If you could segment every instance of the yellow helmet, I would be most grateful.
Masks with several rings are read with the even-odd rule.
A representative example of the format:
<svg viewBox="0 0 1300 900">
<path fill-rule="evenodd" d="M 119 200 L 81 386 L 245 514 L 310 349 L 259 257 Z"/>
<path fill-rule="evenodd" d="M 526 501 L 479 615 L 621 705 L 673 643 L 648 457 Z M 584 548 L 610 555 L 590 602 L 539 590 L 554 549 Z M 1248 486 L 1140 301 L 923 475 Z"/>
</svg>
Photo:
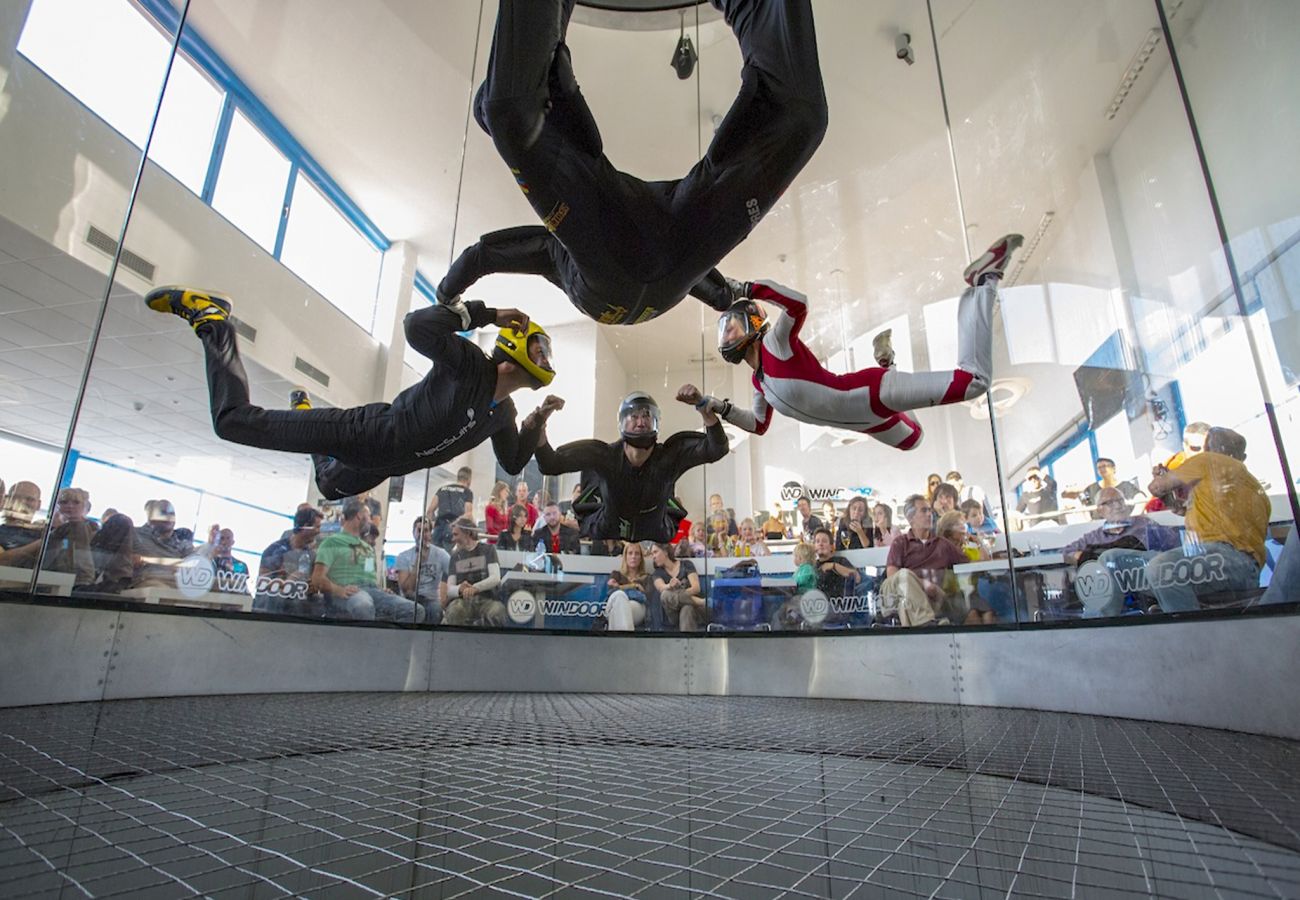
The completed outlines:
<svg viewBox="0 0 1300 900">
<path fill-rule="evenodd" d="M 555 373 L 551 363 L 551 343 L 546 331 L 535 322 L 530 321 L 526 331 L 522 333 L 511 327 L 502 328 L 496 340 L 492 357 L 495 362 L 508 361 L 519 366 L 532 377 L 538 387 L 550 385 Z"/>
</svg>

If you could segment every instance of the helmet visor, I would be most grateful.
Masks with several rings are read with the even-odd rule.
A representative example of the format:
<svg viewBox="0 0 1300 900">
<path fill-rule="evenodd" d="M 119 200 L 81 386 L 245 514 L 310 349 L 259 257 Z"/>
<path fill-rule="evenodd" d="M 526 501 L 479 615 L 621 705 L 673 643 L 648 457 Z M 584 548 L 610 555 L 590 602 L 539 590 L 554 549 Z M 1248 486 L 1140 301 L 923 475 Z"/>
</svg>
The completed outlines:
<svg viewBox="0 0 1300 900">
<path fill-rule="evenodd" d="M 621 430 L 624 435 L 651 434 L 657 434 L 659 426 L 659 411 L 657 406 L 648 404 L 638 404 L 624 409 L 621 425 Z"/>
<path fill-rule="evenodd" d="M 718 349 L 723 352 L 736 351 L 748 345 L 753 339 L 756 333 L 753 327 L 751 317 L 738 309 L 732 309 L 721 315 L 718 324 Z"/>
<path fill-rule="evenodd" d="M 527 348 L 529 358 L 532 363 L 542 370 L 553 373 L 551 342 L 549 337 L 545 334 L 534 334 L 528 339 Z"/>
</svg>

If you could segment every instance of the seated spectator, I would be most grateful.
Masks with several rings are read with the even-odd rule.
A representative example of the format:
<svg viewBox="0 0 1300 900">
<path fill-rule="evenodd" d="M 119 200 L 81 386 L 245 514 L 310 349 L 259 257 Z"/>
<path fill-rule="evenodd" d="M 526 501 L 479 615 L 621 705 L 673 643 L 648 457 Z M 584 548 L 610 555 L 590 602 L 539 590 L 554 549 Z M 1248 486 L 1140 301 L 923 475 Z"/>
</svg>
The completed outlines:
<svg viewBox="0 0 1300 900">
<path fill-rule="evenodd" d="M 835 554 L 835 541 L 828 528 L 817 529 L 811 544 L 803 543 L 796 545 L 793 561 L 797 567 L 794 576 L 796 587 L 795 594 L 783 603 L 772 620 L 773 627 L 778 630 L 792 630 L 801 628 L 804 622 L 801 602 L 805 592 L 816 589 L 832 600 L 853 595 L 861 579 L 859 571 L 845 558 Z"/>
<path fill-rule="evenodd" d="M 796 507 L 799 533 L 804 541 L 811 542 L 816 530 L 827 526 L 820 518 L 812 513 L 810 499 L 806 496 L 801 496 L 796 503 Z"/>
<path fill-rule="evenodd" d="M 817 561 L 814 547 L 810 544 L 801 542 L 795 545 L 792 552 L 792 560 L 796 568 L 793 577 L 795 583 L 796 595 L 815 589 L 817 585 L 817 574 L 813 564 Z"/>
<path fill-rule="evenodd" d="M 924 496 L 927 501 L 932 504 L 935 489 L 944 482 L 942 478 L 938 473 L 930 473 L 927 477 L 927 481 Z"/>
<path fill-rule="evenodd" d="M 360 498 L 352 497 L 343 500 L 341 530 L 322 540 L 317 551 L 311 580 L 312 588 L 325 596 L 330 617 L 414 623 L 423 622 L 425 610 L 410 600 L 381 589 L 375 550 L 360 536 L 370 523 L 370 509 Z"/>
<path fill-rule="evenodd" d="M 76 488 L 64 488 L 58 494 L 48 537 L 44 543 L 45 553 L 42 568 L 49 571 L 75 573 L 75 586 L 90 586 L 97 580 L 97 573 L 91 542 L 100 527 L 86 518 L 90 508 L 89 492 Z M 0 551 L 0 565 L 28 568 L 34 567 L 41 553 L 43 528 L 30 529 L 35 538 L 28 543 Z M 15 485 L 15 489 L 30 482 L 21 482 Z"/>
<path fill-rule="evenodd" d="M 508 528 L 497 535 L 496 547 L 497 551 L 532 551 L 535 547 L 535 541 L 527 524 L 528 514 L 527 508 L 519 504 L 515 504 L 510 507 Z"/>
<path fill-rule="evenodd" d="M 536 550 L 540 553 L 563 554 L 578 554 L 581 550 L 580 536 L 577 529 L 562 522 L 558 504 L 552 501 L 547 503 L 542 512 L 543 526 L 535 532 Z"/>
<path fill-rule="evenodd" d="M 871 526 L 868 520 L 867 503 L 863 496 L 855 496 L 848 502 L 843 516 L 837 524 L 834 540 L 834 547 L 839 550 L 865 549 L 873 546 Z"/>
<path fill-rule="evenodd" d="M 447 591 L 450 598 L 443 621 L 446 625 L 492 627 L 505 627 L 507 623 L 506 606 L 496 598 L 496 590 L 500 583 L 500 568 L 495 548 L 478 540 L 477 527 L 471 519 L 463 518 L 452 524 L 453 548 L 450 559 L 450 572 L 447 583 Z"/>
<path fill-rule="evenodd" d="M 960 512 L 954 510 L 946 513 L 939 518 L 935 529 L 939 536 L 950 543 L 964 555 L 968 561 L 974 562 L 990 558 L 987 549 L 981 544 L 973 539 L 967 530 L 964 518 Z M 964 625 L 996 624 L 998 618 L 987 601 L 978 591 L 971 591 L 968 597 L 969 608 L 963 620 Z M 955 574 L 950 574 L 950 580 L 945 581 L 944 588 L 945 592 L 954 595 L 961 590 L 960 581 Z"/>
<path fill-rule="evenodd" d="M 233 557 L 235 535 L 231 529 L 223 529 L 214 523 L 210 528 L 207 542 L 196 549 L 194 554 L 204 556 L 211 560 L 217 577 L 213 590 L 234 593 L 248 593 L 248 568 L 243 562 Z"/>
<path fill-rule="evenodd" d="M 654 543 L 652 547 L 653 581 L 664 616 L 666 629 L 687 632 L 697 631 L 709 621 L 710 617 L 706 602 L 701 592 L 698 574 L 692 562 L 688 560 L 676 558 L 673 546 L 667 543 Z"/>
<path fill-rule="evenodd" d="M 958 492 L 959 501 L 961 505 L 970 499 L 980 502 L 985 518 L 993 519 L 993 510 L 986 492 L 977 485 L 965 485 L 960 471 L 952 470 L 945 477 L 945 482 L 952 485 Z"/>
<path fill-rule="evenodd" d="M 890 505 L 883 502 L 877 502 L 871 509 L 872 524 L 871 533 L 872 545 L 879 547 L 889 547 L 901 533 L 901 529 L 894 528 L 892 524 L 892 509 Z"/>
<path fill-rule="evenodd" d="M 1159 524 L 1145 516 L 1131 516 L 1129 500 L 1118 489 L 1106 488 L 1100 492 L 1098 504 L 1104 515 L 1103 524 L 1062 548 L 1065 563 L 1076 566 L 1090 560 L 1099 560 L 1103 566 L 1115 565 L 1133 568 L 1132 563 L 1123 554 L 1127 551 L 1149 551 L 1154 553 L 1172 549 L 1180 545 L 1181 539 L 1177 530 Z M 1086 614 L 1090 616 L 1115 616 L 1123 613 L 1125 592 L 1112 582 L 1109 598 L 1102 603 L 1091 605 Z"/>
<path fill-rule="evenodd" d="M 710 524 L 719 514 L 726 519 L 726 533 L 733 537 L 738 536 L 739 532 L 735 517 L 734 511 L 724 506 L 724 502 L 721 494 L 713 493 L 709 499 L 709 516 Z"/>
<path fill-rule="evenodd" d="M 780 517 L 781 510 L 779 503 L 774 503 L 773 508 L 760 528 L 765 540 L 784 540 L 787 536 L 786 528 Z"/>
<path fill-rule="evenodd" d="M 1043 524 L 1061 524 L 1060 516 L 1050 517 L 1043 514 L 1055 511 L 1059 508 L 1058 504 L 1056 483 L 1050 474 L 1036 466 L 1031 466 L 1027 472 L 1017 506 L 1017 513 L 1025 518 L 1022 527 L 1030 528 Z"/>
<path fill-rule="evenodd" d="M 709 530 L 708 550 L 710 555 L 715 557 L 730 556 L 735 543 L 730 534 L 725 516 L 721 515 L 716 515 L 711 518 Z"/>
<path fill-rule="evenodd" d="M 835 505 L 832 501 L 828 500 L 823 502 L 821 509 L 821 518 L 824 526 L 833 531 L 837 523 L 841 517 L 836 511 Z"/>
<path fill-rule="evenodd" d="M 1099 457 L 1094 465 L 1099 480 L 1082 488 L 1074 487 L 1060 491 L 1062 497 L 1079 500 L 1080 504 L 1086 507 L 1098 507 L 1101 491 L 1108 488 L 1114 488 L 1120 492 L 1124 500 L 1131 501 L 1145 498 L 1135 481 L 1118 481 L 1116 474 L 1115 460 L 1105 457 Z M 1100 508 L 1093 508 L 1091 512 L 1092 519 L 1102 519 L 1106 517 Z"/>
<path fill-rule="evenodd" d="M 953 566 L 967 561 L 965 554 L 933 532 L 934 522 L 931 505 L 923 496 L 914 494 L 905 499 L 904 512 L 911 531 L 897 537 L 890 546 L 886 564 L 886 578 L 880 587 L 880 603 L 883 610 L 897 609 L 900 622 L 905 627 L 934 623 L 942 624 L 963 619 L 964 607 L 958 591 L 954 597 L 955 584 L 949 580 Z"/>
<path fill-rule="evenodd" d="M 96 581 L 84 589 L 88 592 L 99 593 L 119 593 L 133 585 L 141 560 L 134 550 L 134 538 L 136 531 L 133 521 L 126 515 L 116 512 L 111 516 L 105 515 L 97 532 L 92 538 L 90 544 L 96 571 Z"/>
<path fill-rule="evenodd" d="M 704 522 L 698 521 L 691 524 L 687 540 L 678 544 L 678 554 L 698 558 L 709 556 L 707 528 Z"/>
<path fill-rule="evenodd" d="M 732 556 L 756 557 L 771 555 L 771 551 L 760 537 L 753 519 L 745 517 L 739 525 L 739 535 L 732 549 Z"/>
<path fill-rule="evenodd" d="M 135 553 L 141 557 L 142 564 L 137 574 L 135 586 L 160 585 L 166 587 L 175 586 L 176 561 L 193 554 L 192 533 L 186 534 L 187 529 L 175 529 L 176 514 L 174 506 L 168 499 L 149 500 L 145 505 L 146 523 L 137 528 L 133 540 Z"/>
<path fill-rule="evenodd" d="M 40 540 L 44 530 L 40 527 L 33 525 L 33 518 L 41 506 L 41 491 L 38 485 L 29 481 L 20 481 L 13 484 L 8 493 L 4 495 L 3 507 L 0 511 L 0 550 L 10 550 Z"/>
<path fill-rule="evenodd" d="M 485 529 L 487 537 L 494 537 L 510 527 L 510 488 L 504 481 L 497 481 L 493 487 L 485 509 Z"/>
<path fill-rule="evenodd" d="M 996 535 L 999 531 L 997 525 L 993 519 L 987 516 L 984 506 L 979 500 L 973 498 L 963 501 L 960 505 L 959 510 L 963 517 L 967 530 L 970 534 L 987 535 Z"/>
<path fill-rule="evenodd" d="M 630 541 L 624 545 L 619 567 L 612 572 L 606 584 L 610 592 L 606 601 L 604 614 L 609 631 L 632 631 L 644 623 L 647 617 L 647 600 L 651 585 L 651 574 L 640 542 Z M 662 616 L 658 615 L 651 626 L 654 630 L 662 630 Z"/>
<path fill-rule="evenodd" d="M 314 507 L 304 504 L 295 511 L 292 529 L 263 551 L 254 590 L 253 611 L 316 618 L 324 616 L 323 600 L 310 586 L 315 560 L 314 544 L 320 532 L 323 515 Z"/>
<path fill-rule="evenodd" d="M 417 517 L 412 524 L 412 534 L 416 544 L 398 555 L 393 568 L 396 573 L 399 589 L 403 595 L 424 607 L 426 624 L 439 624 L 442 620 L 444 610 L 448 603 L 447 580 L 450 567 L 450 553 L 433 543 L 433 528 L 427 517 Z"/>
<path fill-rule="evenodd" d="M 942 516 L 951 512 L 957 511 L 960 504 L 959 496 L 956 488 L 951 484 L 944 482 L 935 487 L 931 502 L 935 516 Z"/>
<path fill-rule="evenodd" d="M 1252 592 L 1259 584 L 1259 571 L 1265 559 L 1264 545 L 1271 505 L 1265 490 L 1244 466 L 1244 439 L 1231 429 L 1210 428 L 1202 453 L 1186 458 L 1174 472 L 1157 465 L 1149 490 L 1155 496 L 1186 496 L 1186 526 L 1181 546 L 1162 551 L 1109 550 L 1102 561 L 1116 590 L 1135 584 L 1136 573 L 1141 572 L 1146 586 L 1164 612 L 1181 612 L 1199 609 L 1199 596 Z"/>
<path fill-rule="evenodd" d="M 516 482 L 514 503 L 524 507 L 527 512 L 527 528 L 531 531 L 534 527 L 540 515 L 539 510 L 529 499 L 530 491 L 528 483 L 522 479 Z"/>
</svg>

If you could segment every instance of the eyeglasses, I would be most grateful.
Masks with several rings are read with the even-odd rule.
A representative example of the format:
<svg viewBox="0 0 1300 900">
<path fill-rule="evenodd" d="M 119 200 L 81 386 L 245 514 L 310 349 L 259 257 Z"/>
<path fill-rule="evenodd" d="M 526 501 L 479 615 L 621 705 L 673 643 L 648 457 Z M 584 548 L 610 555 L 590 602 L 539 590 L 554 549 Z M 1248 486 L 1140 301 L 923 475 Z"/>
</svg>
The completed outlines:
<svg viewBox="0 0 1300 900">
<path fill-rule="evenodd" d="M 1195 445 L 1188 443 L 1185 444 L 1187 450 L 1191 452 L 1196 453 L 1202 452 L 1203 448 L 1203 445 Z"/>
</svg>

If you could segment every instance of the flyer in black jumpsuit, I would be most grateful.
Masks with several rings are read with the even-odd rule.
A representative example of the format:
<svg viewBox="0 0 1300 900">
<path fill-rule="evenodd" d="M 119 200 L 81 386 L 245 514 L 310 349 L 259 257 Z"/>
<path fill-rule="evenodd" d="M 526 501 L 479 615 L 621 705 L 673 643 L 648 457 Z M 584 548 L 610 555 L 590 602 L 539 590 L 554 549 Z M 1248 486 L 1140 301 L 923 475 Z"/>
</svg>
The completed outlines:
<svg viewBox="0 0 1300 900">
<path fill-rule="evenodd" d="M 516 425 L 516 410 L 510 397 L 494 403 L 497 367 L 479 348 L 458 334 L 464 327 L 458 312 L 446 306 L 430 306 L 410 313 L 403 322 L 409 346 L 433 362 L 423 381 L 401 392 L 391 403 L 375 403 L 348 409 L 270 410 L 251 404 L 246 373 L 239 357 L 234 327 L 226 321 L 204 323 L 195 330 L 204 345 L 214 430 L 223 439 L 257 448 L 312 453 L 318 487 L 326 499 L 339 499 L 369 490 L 389 477 L 434 467 L 490 439 L 500 464 L 512 475 L 521 471 L 533 453 L 541 433 L 541 423 L 520 433 Z M 476 301 L 466 303 L 472 329 L 493 325 L 496 311 Z"/>
<path fill-rule="evenodd" d="M 633 466 L 627 459 L 622 440 L 609 443 L 591 439 L 572 442 L 553 449 L 545 440 L 536 448 L 536 457 L 541 474 L 552 475 L 582 471 L 584 486 L 597 488 L 602 501 L 601 506 L 583 520 L 583 535 L 595 539 L 667 541 L 674 536 L 684 512 L 674 499 L 677 478 L 691 468 L 722 459 L 728 451 L 728 441 L 720 421 L 700 432 L 679 432 L 652 448 L 648 459 L 641 466 Z"/>
<path fill-rule="evenodd" d="M 817 149 L 826 129 L 827 113 L 810 0 L 711 0 L 736 35 L 743 58 L 740 92 L 716 130 L 704 156 L 682 179 L 648 182 L 618 170 L 606 156 L 597 124 L 577 85 L 565 39 L 574 0 L 500 0 L 486 77 L 474 101 L 474 116 L 490 138 L 543 225 L 490 233 L 458 258 L 437 290 L 441 301 L 451 301 L 486 273 L 507 272 L 539 274 L 558 285 L 581 312 L 604 324 L 632 324 L 650 320 L 675 306 L 688 292 L 722 312 L 734 298 L 715 267 L 768 213 Z"/>
</svg>

